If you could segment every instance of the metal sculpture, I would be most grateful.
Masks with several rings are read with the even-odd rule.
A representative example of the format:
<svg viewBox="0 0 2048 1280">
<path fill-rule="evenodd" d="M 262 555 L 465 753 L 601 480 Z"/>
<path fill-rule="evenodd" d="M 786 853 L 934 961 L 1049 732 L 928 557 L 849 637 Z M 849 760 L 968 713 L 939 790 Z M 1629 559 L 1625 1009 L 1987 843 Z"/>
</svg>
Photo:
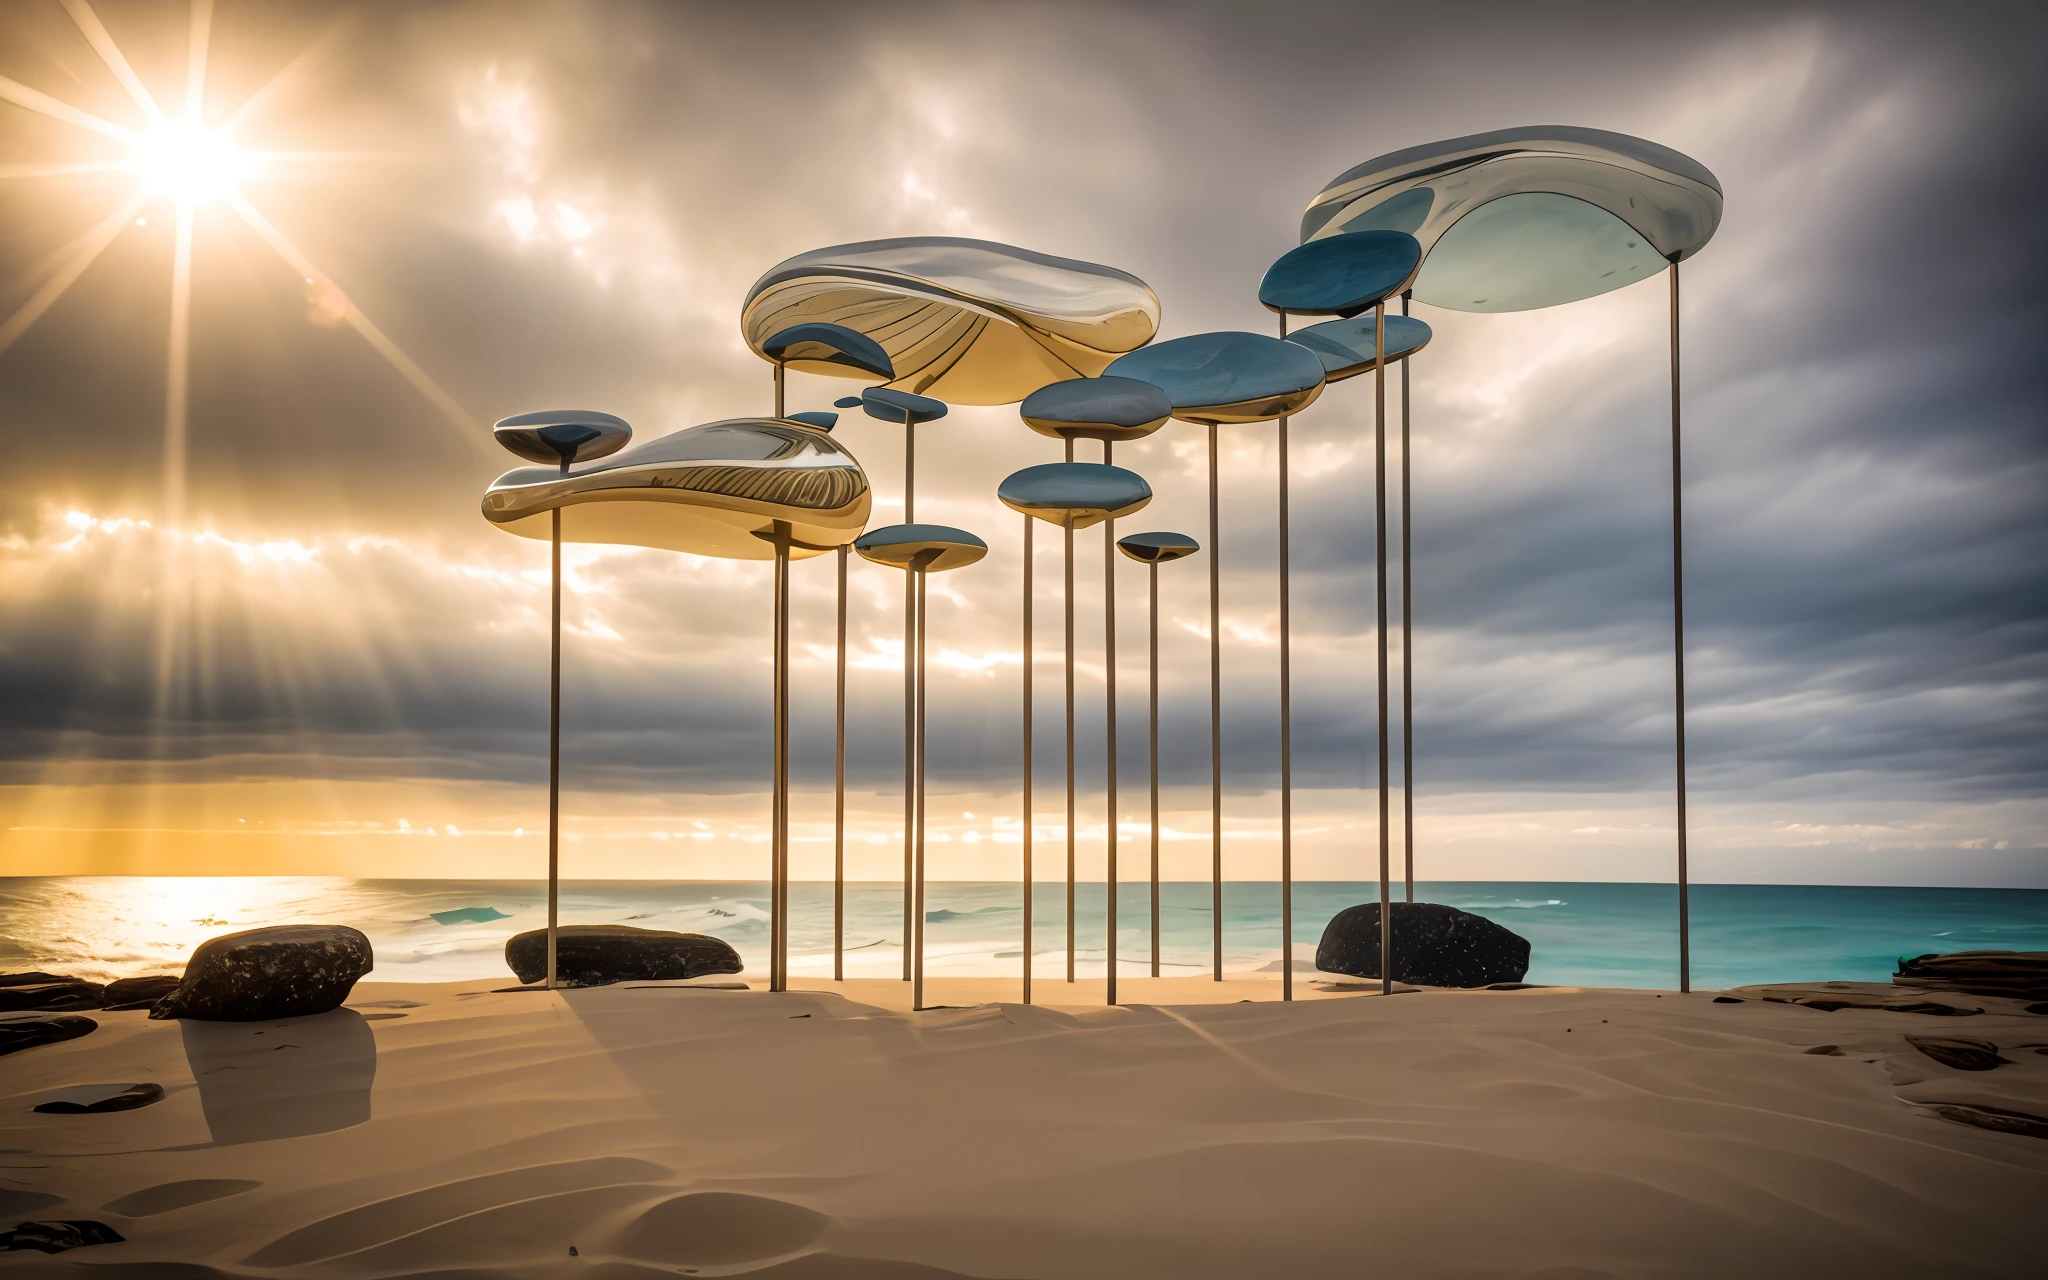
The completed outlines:
<svg viewBox="0 0 2048 1280">
<path fill-rule="evenodd" d="M 482 502 L 484 517 L 503 529 L 528 537 L 554 536 L 568 541 L 642 546 L 723 558 L 774 561 L 774 744 L 771 858 L 770 987 L 781 991 L 787 986 L 788 888 L 788 567 L 790 560 L 821 554 L 858 538 L 871 510 L 871 489 L 858 461 L 827 433 L 789 420 L 740 418 L 693 427 L 624 450 L 578 472 L 524 468 L 506 473 L 489 487 Z"/>
<path fill-rule="evenodd" d="M 1154 345 L 1115 361 L 1105 373 L 1150 382 L 1167 394 L 1175 418 L 1207 426 L 1208 479 L 1211 688 L 1213 978 L 1220 983 L 1223 974 L 1221 690 L 1218 426 L 1223 423 L 1249 423 L 1285 417 L 1313 403 L 1325 385 L 1321 362 L 1304 347 L 1261 335 L 1229 331 L 1196 335 Z"/>
<path fill-rule="evenodd" d="M 1392 152 L 1357 166 L 1330 182 L 1309 204 L 1300 227 L 1303 242 L 1378 228 L 1415 234 L 1426 257 L 1412 290 L 1416 300 L 1459 311 L 1504 312 L 1544 308 L 1603 294 L 1669 268 L 1675 750 L 1680 991 L 1690 990 L 1684 650 L 1679 265 L 1704 247 L 1718 227 L 1724 203 L 1719 181 L 1703 165 L 1675 150 L 1629 135 L 1567 126 L 1531 126 L 1468 136 Z"/>
<path fill-rule="evenodd" d="M 515 455 L 541 464 L 554 464 L 559 475 L 565 478 L 573 465 L 613 454 L 631 441 L 631 427 L 620 417 L 592 411 L 567 410 L 529 413 L 502 419 L 493 426 L 493 438 Z M 550 520 L 551 562 L 551 632 L 549 714 L 549 796 L 546 988 L 555 988 L 558 917 L 561 639 L 561 522 L 558 510 Z"/>
<path fill-rule="evenodd" d="M 908 571 L 913 585 L 914 623 L 906 665 L 914 677 L 913 715 L 907 753 L 913 761 L 911 824 L 905 828 L 915 854 L 912 875 L 914 914 L 913 928 L 906 936 L 906 954 L 912 956 L 911 972 L 913 1009 L 923 1010 L 923 985 L 926 863 L 925 846 L 925 584 L 927 574 L 975 564 L 987 554 L 986 543 L 971 533 L 944 525 L 900 524 L 871 531 L 856 540 L 853 547 L 867 560 Z"/>
<path fill-rule="evenodd" d="M 1131 559 L 1148 566 L 1148 656 L 1150 795 L 1150 977 L 1159 978 L 1161 954 L 1160 885 L 1159 747 L 1158 566 L 1197 553 L 1200 545 L 1185 535 L 1166 532 L 1131 534 L 1117 541 L 1118 548 Z"/>
<path fill-rule="evenodd" d="M 1131 514 L 1151 501 L 1151 487 L 1138 474 L 1110 464 L 1063 462 L 1030 467 L 1012 474 L 1000 484 L 997 495 L 1004 504 L 1028 517 L 1060 525 L 1068 533 Z M 1108 942 L 1108 1002 L 1115 1003 L 1116 882 L 1118 841 L 1115 829 L 1115 791 L 1114 746 L 1112 730 L 1109 783 L 1111 806 L 1107 856 Z M 1068 805 L 1067 922 L 1068 944 L 1067 981 L 1074 981 L 1075 876 L 1072 694 L 1068 700 Z M 1072 590 L 1070 574 L 1067 592 L 1069 690 L 1072 677 Z M 1114 653 L 1113 604 L 1108 639 Z M 1027 972 L 1033 958 L 1027 942 L 1025 961 Z M 1031 888 L 1027 878 L 1026 899 Z"/>
</svg>

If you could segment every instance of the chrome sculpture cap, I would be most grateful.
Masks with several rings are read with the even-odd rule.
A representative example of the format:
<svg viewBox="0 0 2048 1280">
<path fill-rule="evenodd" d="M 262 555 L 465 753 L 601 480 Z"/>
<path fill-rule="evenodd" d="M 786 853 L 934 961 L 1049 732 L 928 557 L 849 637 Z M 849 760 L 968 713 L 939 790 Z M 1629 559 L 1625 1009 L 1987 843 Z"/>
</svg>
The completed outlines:
<svg viewBox="0 0 2048 1280">
<path fill-rule="evenodd" d="M 1375 315 L 1360 316 L 1323 322 L 1289 334 L 1286 341 L 1300 344 L 1314 352 L 1323 363 L 1326 382 L 1339 381 L 1376 368 Z M 1427 345 L 1433 335 L 1427 323 L 1412 317 L 1389 314 L 1385 317 L 1385 357 L 1389 364 L 1414 354 Z"/>
<path fill-rule="evenodd" d="M 1536 309 L 1588 298 L 1645 278 L 1698 252 L 1713 236 L 1723 212 L 1723 194 L 1718 180 L 1703 165 L 1675 150 L 1628 135 L 1570 126 L 1547 125 L 1500 130 L 1408 148 L 1369 160 L 1334 179 L 1309 203 L 1300 228 L 1304 243 L 1379 228 L 1414 234 L 1425 256 L 1412 290 L 1418 300 L 1451 309 L 1492 313 Z"/>
<path fill-rule="evenodd" d="M 1150 383 L 1127 377 L 1099 377 L 1068 380 L 1043 386 L 1024 399 L 1019 411 L 1022 418 L 1035 432 L 1066 439 L 1133 440 L 1153 433 L 1172 416 L 1172 404 L 1164 392 Z"/>
<path fill-rule="evenodd" d="M 633 429 L 622 419 L 606 413 L 583 410 L 549 410 L 516 415 L 494 423 L 493 436 L 505 449 L 524 459 L 558 468 L 613 454 L 630 442 Z"/>
<path fill-rule="evenodd" d="M 1176 418 L 1199 423 L 1245 423 L 1267 420 L 1297 412 L 1319 397 L 1324 383 L 1322 362 L 1304 347 L 1269 336 L 1238 331 L 1223 331 L 1190 336 L 1153 345 L 1116 360 L 1107 371 L 1109 376 L 1128 377 L 1152 383 L 1168 395 Z"/>
<path fill-rule="evenodd" d="M 829 433 L 836 425 L 839 415 L 828 411 L 802 411 L 786 415 L 787 420 L 797 422 Z"/>
<path fill-rule="evenodd" d="M 500 476 L 485 493 L 481 508 L 487 520 L 513 533 L 546 541 L 551 536 L 551 512 L 559 510 L 564 541 L 650 547 L 724 558 L 759 560 L 774 558 L 776 540 L 787 540 L 793 558 L 806 558 L 854 541 L 865 525 L 872 505 L 870 487 L 860 464 L 835 437 L 791 421 L 743 417 L 694 427 L 636 445 L 585 469 L 567 475 L 553 468 L 519 468 Z"/>
<path fill-rule="evenodd" d="M 889 422 L 914 424 L 938 419 L 947 415 L 948 405 L 940 400 L 884 387 L 871 387 L 862 392 L 857 400 L 869 416 Z"/>
<path fill-rule="evenodd" d="M 1158 298 L 1143 281 L 1124 271 L 987 241 L 949 237 L 908 237 L 826 247 L 788 259 L 766 272 L 747 293 L 741 317 L 743 338 L 760 354 L 772 337 L 800 325 L 820 322 L 857 330 L 883 348 L 893 370 L 890 387 L 972 405 L 1012 404 L 1046 383 L 1099 374 L 1111 360 L 1152 340 L 1159 326 Z"/>
<path fill-rule="evenodd" d="M 955 527 L 933 524 L 898 524 L 871 530 L 852 543 L 855 551 L 867 560 L 887 566 L 922 572 L 939 572 L 973 564 L 987 555 L 987 545 L 973 534 Z"/>
<path fill-rule="evenodd" d="M 1423 260 L 1420 242 L 1404 231 L 1372 230 L 1308 241 L 1285 253 L 1268 268 L 1259 288 L 1259 301 L 1270 310 L 1285 313 L 1355 316 L 1403 290 L 1412 282 Z"/>
<path fill-rule="evenodd" d="M 762 343 L 759 352 L 763 357 L 801 371 L 832 376 L 869 376 L 885 382 L 894 378 L 894 369 L 885 350 L 865 334 L 838 324 L 811 322 L 797 324 L 773 334 Z"/>
<path fill-rule="evenodd" d="M 1145 564 L 1161 564 L 1189 556 L 1199 551 L 1199 544 L 1191 536 L 1170 532 L 1146 532 L 1128 535 L 1117 540 L 1117 547 L 1129 558 Z"/>
<path fill-rule="evenodd" d="M 1033 466 L 1014 473 L 999 484 L 998 499 L 1015 511 L 1069 529 L 1082 529 L 1135 512 L 1147 505 L 1153 496 L 1149 484 L 1138 474 L 1124 468 L 1097 463 L 1061 462 Z"/>
</svg>

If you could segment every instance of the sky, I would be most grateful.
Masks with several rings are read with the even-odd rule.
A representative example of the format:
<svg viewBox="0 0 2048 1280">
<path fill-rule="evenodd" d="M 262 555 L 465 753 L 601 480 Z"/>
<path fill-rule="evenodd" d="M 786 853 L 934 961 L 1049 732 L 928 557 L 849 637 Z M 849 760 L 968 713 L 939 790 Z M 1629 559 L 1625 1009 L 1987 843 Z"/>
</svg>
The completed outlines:
<svg viewBox="0 0 2048 1280">
<path fill-rule="evenodd" d="M 1699 159 L 1726 191 L 1724 222 L 1683 274 L 1690 828 L 1697 881 L 2048 886 L 2048 379 L 2039 356 L 2048 17 L 2024 5 L 901 5 L 21 3 L 0 7 L 0 407 L 16 481 L 0 489 L 0 873 L 530 876 L 545 867 L 548 552 L 481 519 L 482 490 L 515 462 L 489 439 L 495 418 L 564 405 L 618 413 L 644 438 L 770 408 L 770 374 L 737 329 L 746 288 L 778 261 L 820 246 L 905 234 L 980 237 L 1133 271 L 1162 299 L 1162 337 L 1273 324 L 1254 292 L 1324 182 L 1374 154 L 1487 129 L 1556 122 L 1638 134 Z M 1559 308 L 1501 316 L 1415 308 L 1437 337 L 1412 366 L 1415 864 L 1420 879 L 1668 880 L 1674 873 L 1666 280 Z M 565 557 L 564 874 L 574 877 L 757 878 L 767 866 L 769 568 L 628 548 L 571 547 Z M 920 515 L 983 535 L 990 557 L 932 582 L 930 798 L 935 879 L 1011 878 L 1020 853 L 1020 519 L 994 500 L 1002 476 L 1059 454 L 1006 408 L 960 408 L 919 435 Z M 1292 424 L 1296 869 L 1303 879 L 1369 879 L 1377 870 L 1371 388 L 1339 384 Z M 1278 752 L 1275 432 L 1264 424 L 1222 430 L 1226 874 L 1276 878 Z M 849 875 L 888 879 L 901 864 L 901 575 L 855 561 L 850 596 Z M 1168 879 L 1208 875 L 1206 566 L 1200 558 L 1160 570 L 1162 860 Z M 831 872 L 832 560 L 794 569 L 795 875 Z M 1076 563 L 1080 874 L 1099 877 L 1105 844 L 1103 541 L 1084 531 Z M 1117 568 L 1122 865 L 1142 877 L 1148 835 L 1144 570 Z M 1062 854 L 1059 550 L 1038 539 L 1038 856 Z M 192 112 L 249 156 L 185 202 L 71 109 L 131 131 Z M 1118 528 L 1206 533 L 1200 429 L 1174 424 L 1116 453 L 1158 496 Z M 871 475 L 877 524 L 901 517 L 901 429 L 853 415 L 837 432 Z M 790 407 L 820 409 L 855 385 L 793 374 Z"/>
</svg>

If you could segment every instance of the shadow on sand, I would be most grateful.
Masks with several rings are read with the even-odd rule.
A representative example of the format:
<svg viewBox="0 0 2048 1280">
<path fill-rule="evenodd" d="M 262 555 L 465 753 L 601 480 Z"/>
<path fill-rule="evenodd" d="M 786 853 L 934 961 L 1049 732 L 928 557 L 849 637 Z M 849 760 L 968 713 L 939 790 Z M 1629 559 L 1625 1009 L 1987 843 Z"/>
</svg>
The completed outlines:
<svg viewBox="0 0 2048 1280">
<path fill-rule="evenodd" d="M 371 1025 L 352 1009 L 337 1009 L 320 1015 L 259 1023 L 230 1023 L 181 1020 L 179 1025 L 188 1062 L 198 1088 L 214 1146 L 238 1145 L 333 1131 L 367 1122 L 371 1114 L 371 1092 L 376 1072 L 376 1048 Z"/>
</svg>

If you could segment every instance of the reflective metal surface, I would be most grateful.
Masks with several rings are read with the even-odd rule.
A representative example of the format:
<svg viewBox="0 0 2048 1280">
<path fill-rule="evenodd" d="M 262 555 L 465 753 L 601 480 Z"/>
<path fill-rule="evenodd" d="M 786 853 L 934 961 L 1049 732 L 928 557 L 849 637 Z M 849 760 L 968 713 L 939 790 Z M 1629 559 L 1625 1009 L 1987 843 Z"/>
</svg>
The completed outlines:
<svg viewBox="0 0 2048 1280">
<path fill-rule="evenodd" d="M 1175 417 L 1203 424 L 1257 422 L 1296 412 L 1314 401 L 1323 388 L 1323 363 L 1303 347 L 1275 338 L 1246 332 L 1224 331 L 1195 335 L 1157 344 L 1118 359 L 1106 371 L 1109 376 L 1135 378 L 1157 386 L 1169 396 Z"/>
<path fill-rule="evenodd" d="M 842 325 L 826 323 L 801 323 L 779 331 L 760 344 L 759 352 L 764 358 L 801 372 L 842 377 L 872 377 L 885 382 L 894 377 L 894 368 L 882 347 L 863 333 Z"/>
<path fill-rule="evenodd" d="M 493 425 L 493 437 L 509 451 L 523 459 L 557 468 L 614 454 L 630 442 L 632 429 L 624 420 L 610 414 L 581 410 L 551 410 L 515 415 Z"/>
<path fill-rule="evenodd" d="M 1328 321 L 1289 334 L 1286 340 L 1309 348 L 1322 360 L 1326 381 L 1335 382 L 1375 369 L 1375 317 L 1367 315 L 1354 318 Z M 1419 351 L 1428 344 L 1433 334 L 1426 322 L 1411 317 L 1391 314 L 1385 317 L 1385 357 L 1389 362 L 1398 361 Z"/>
<path fill-rule="evenodd" d="M 634 446 L 595 465 L 563 474 L 553 469 L 523 468 L 508 472 L 489 486 L 482 503 L 484 517 L 511 532 L 533 538 L 548 538 L 551 511 L 562 511 L 562 535 L 567 541 L 644 546 L 733 559 L 772 560 L 776 548 L 764 538 L 778 521 L 787 523 L 793 559 L 818 554 L 856 539 L 867 520 L 872 499 L 867 479 L 857 460 L 833 437 L 817 430 L 773 419 L 740 418 L 698 426 Z"/>
<path fill-rule="evenodd" d="M 836 426 L 839 415 L 828 411 L 804 411 L 786 415 L 788 420 L 829 432 Z"/>
<path fill-rule="evenodd" d="M 942 400 L 887 388 L 867 388 L 853 402 L 859 404 L 870 417 L 894 423 L 915 425 L 945 417 L 949 406 Z M 847 401 L 834 402 L 841 407 L 852 407 Z"/>
<path fill-rule="evenodd" d="M 1354 316 L 1409 286 L 1422 262 L 1421 243 L 1404 231 L 1372 230 L 1309 241 L 1287 252 L 1269 268 L 1259 287 L 1259 301 L 1271 311 L 1296 314 Z"/>
<path fill-rule="evenodd" d="M 750 289 L 742 312 L 742 333 L 757 353 L 770 337 L 798 324 L 824 322 L 849 327 L 871 338 L 885 351 L 895 371 L 892 387 L 968 404 L 1012 404 L 1046 383 L 1099 374 L 1110 361 L 1149 342 L 1157 332 L 1161 306 L 1145 282 L 1120 270 L 985 241 L 944 237 L 910 237 L 828 247 L 789 259 L 770 270 Z"/>
<path fill-rule="evenodd" d="M 988 553 L 986 543 L 969 532 L 954 527 L 932 524 L 898 524 L 871 530 L 852 542 L 854 550 L 868 561 L 891 567 L 924 572 L 940 572 L 977 563 Z"/>
<path fill-rule="evenodd" d="M 1024 399 L 1019 415 L 1035 432 L 1064 439 L 1094 439 L 1109 442 L 1141 438 L 1160 428 L 1172 415 L 1172 403 L 1163 391 L 1149 382 L 1123 377 L 1099 377 L 1067 380 L 1040 388 Z"/>
<path fill-rule="evenodd" d="M 1567 126 L 1534 126 L 1450 139 L 1379 156 L 1340 175 L 1311 201 L 1300 226 L 1303 242 L 1377 228 L 1408 232 L 1419 240 L 1426 258 L 1412 290 L 1418 300 L 1456 310 L 1498 312 L 1536 309 L 1594 296 L 1650 276 L 1700 250 L 1714 234 L 1722 213 L 1722 191 L 1712 172 L 1680 152 L 1628 135 Z"/>
<path fill-rule="evenodd" d="M 1037 465 L 1015 472 L 1000 484 L 997 497 L 1013 510 L 1071 530 L 1082 529 L 1135 512 L 1147 505 L 1153 496 L 1149 484 L 1135 472 L 1107 464 L 1062 462 Z"/>
<path fill-rule="evenodd" d="M 1117 547 L 1128 557 L 1141 563 L 1152 564 L 1167 563 L 1196 553 L 1200 548 L 1196 540 L 1186 535 L 1169 532 L 1147 532 L 1128 535 L 1118 540 Z"/>
</svg>

